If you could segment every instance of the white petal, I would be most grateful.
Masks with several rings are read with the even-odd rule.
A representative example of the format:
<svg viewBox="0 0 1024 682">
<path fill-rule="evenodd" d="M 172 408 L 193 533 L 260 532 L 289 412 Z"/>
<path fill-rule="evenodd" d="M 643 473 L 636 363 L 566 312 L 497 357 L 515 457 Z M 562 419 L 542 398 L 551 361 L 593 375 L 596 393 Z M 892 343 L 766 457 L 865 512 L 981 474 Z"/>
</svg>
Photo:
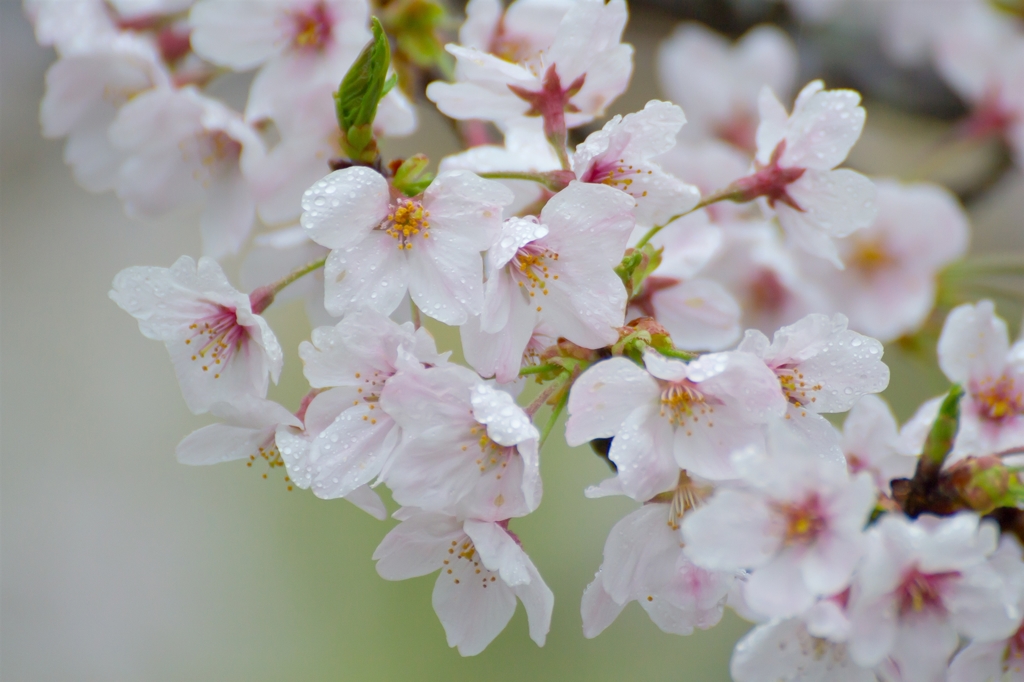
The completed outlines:
<svg viewBox="0 0 1024 682">
<path fill-rule="evenodd" d="M 358 166 L 332 172 L 306 190 L 302 198 L 302 225 L 311 239 L 331 249 L 344 249 L 354 246 L 366 238 L 368 232 L 379 225 L 387 215 L 389 203 L 389 191 L 387 182 L 379 173 L 364 167 Z"/>
<path fill-rule="evenodd" d="M 611 358 L 595 365 L 582 374 L 571 389 L 568 404 L 569 419 L 566 424 L 566 440 L 569 445 L 576 446 L 595 438 L 606 438 L 614 436 L 628 416 L 638 405 L 658 399 L 660 392 L 657 382 L 645 371 L 625 358 Z"/>
<path fill-rule="evenodd" d="M 458 541 L 465 537 L 461 524 L 453 518 L 440 514 L 420 513 L 394 527 L 384 538 L 373 554 L 378 573 L 387 580 L 401 580 L 427 574 L 437 570 L 450 555 L 448 550 L 452 547 L 452 541 Z"/>
</svg>

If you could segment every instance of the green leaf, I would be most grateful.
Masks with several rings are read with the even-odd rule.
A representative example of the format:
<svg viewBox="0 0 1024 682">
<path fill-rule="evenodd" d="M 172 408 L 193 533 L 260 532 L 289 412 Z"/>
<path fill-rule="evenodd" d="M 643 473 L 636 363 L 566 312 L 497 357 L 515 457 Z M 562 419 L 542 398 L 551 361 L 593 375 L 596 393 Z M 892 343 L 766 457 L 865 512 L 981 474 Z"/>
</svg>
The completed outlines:
<svg viewBox="0 0 1024 682">
<path fill-rule="evenodd" d="M 938 415 L 927 437 L 921 457 L 936 473 L 941 470 L 946 457 L 952 449 L 959 425 L 960 412 L 959 403 L 964 394 L 963 388 L 958 384 L 954 384 L 940 406 Z"/>
<path fill-rule="evenodd" d="M 394 173 L 393 185 L 408 196 L 415 196 L 424 191 L 433 179 L 435 174 L 425 171 L 430 161 L 424 154 L 418 154 L 405 160 Z"/>
<path fill-rule="evenodd" d="M 363 49 L 344 77 L 335 95 L 336 115 L 342 135 L 342 149 L 353 160 L 368 162 L 375 160 L 378 154 L 372 131 L 372 125 L 375 118 L 378 104 L 384 93 L 388 81 L 387 74 L 390 64 L 390 48 L 388 40 L 378 19 L 373 16 L 372 21 L 373 38 Z"/>
</svg>

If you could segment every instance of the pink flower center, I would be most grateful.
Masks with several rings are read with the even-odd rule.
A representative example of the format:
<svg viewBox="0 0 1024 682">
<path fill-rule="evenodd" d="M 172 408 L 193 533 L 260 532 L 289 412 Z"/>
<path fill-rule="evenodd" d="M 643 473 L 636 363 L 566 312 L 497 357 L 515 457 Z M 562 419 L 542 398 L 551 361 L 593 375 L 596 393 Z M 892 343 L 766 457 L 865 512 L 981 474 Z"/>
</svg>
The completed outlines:
<svg viewBox="0 0 1024 682">
<path fill-rule="evenodd" d="M 634 177 L 638 175 L 652 175 L 653 171 L 635 167 L 626 163 L 623 159 L 607 161 L 601 161 L 595 164 L 580 180 L 584 182 L 605 184 L 625 192 L 636 198 L 642 198 L 647 196 L 647 190 L 638 193 L 630 189 L 634 181 Z"/>
<path fill-rule="evenodd" d="M 945 610 L 942 603 L 941 594 L 943 585 L 950 580 L 959 576 L 959 572 L 944 572 L 929 574 L 922 573 L 919 569 L 915 567 L 905 575 L 896 593 L 899 604 L 900 615 L 905 615 L 912 612 L 919 613 L 927 609 Z"/>
<path fill-rule="evenodd" d="M 1003 375 L 996 379 L 987 378 L 977 383 L 973 388 L 973 396 L 978 406 L 980 415 L 988 420 L 999 421 L 1024 412 L 1024 396 L 1012 378 Z"/>
<path fill-rule="evenodd" d="M 324 48 L 332 38 L 332 16 L 323 2 L 318 2 L 306 11 L 295 12 L 291 17 L 294 29 L 293 38 L 293 44 L 297 49 L 310 50 L 319 50 Z"/>
<path fill-rule="evenodd" d="M 385 220 L 379 228 L 397 241 L 399 250 L 411 250 L 413 246 L 413 239 L 418 235 L 423 239 L 429 238 L 429 219 L 430 213 L 417 201 L 409 199 L 398 199 L 391 207 Z"/>
<path fill-rule="evenodd" d="M 1016 122 L 1017 116 L 1006 110 L 1001 103 L 998 89 L 994 89 L 975 107 L 970 116 L 961 126 L 961 134 L 970 139 L 978 139 L 993 135 L 1002 135 Z"/>
<path fill-rule="evenodd" d="M 727 121 L 713 131 L 717 137 L 739 148 L 753 153 L 756 149 L 756 133 L 758 122 L 749 112 L 742 111 L 736 113 Z"/>
<path fill-rule="evenodd" d="M 899 262 L 889 250 L 882 238 L 868 239 L 854 236 L 852 252 L 844 260 L 849 267 L 868 277 L 873 276 L 881 270 L 899 266 Z"/>
<path fill-rule="evenodd" d="M 827 528 L 827 518 L 821 501 L 816 493 L 797 503 L 779 503 L 776 508 L 784 520 L 785 524 L 784 543 L 788 545 L 800 544 L 805 545 L 813 543 Z"/>
<path fill-rule="evenodd" d="M 766 198 L 770 206 L 774 207 L 777 202 L 782 202 L 799 211 L 804 211 L 788 194 L 788 186 L 804 175 L 805 169 L 781 167 L 779 162 L 786 148 L 786 141 L 782 140 L 774 150 L 767 165 L 759 167 L 756 173 L 736 181 L 733 186 L 738 190 L 743 201 L 749 201 L 762 196 Z"/>
<path fill-rule="evenodd" d="M 219 378 L 223 369 L 236 352 L 240 351 L 243 343 L 248 337 L 248 331 L 238 323 L 236 311 L 215 303 L 211 314 L 189 325 L 191 336 L 185 340 L 185 344 L 198 348 L 190 359 L 201 364 L 203 372 L 214 371 L 214 379 Z"/>
<path fill-rule="evenodd" d="M 712 417 L 715 408 L 709 403 L 708 396 L 704 395 L 694 383 L 685 379 L 677 382 L 662 382 L 663 388 L 660 398 L 661 407 L 660 415 L 669 419 L 670 423 L 674 426 L 687 429 L 687 435 L 693 435 L 690 429 L 694 423 L 698 423 L 702 417 L 707 419 L 708 426 L 713 426 Z"/>
<path fill-rule="evenodd" d="M 558 254 L 549 250 L 543 245 L 535 241 L 520 247 L 510 262 L 510 270 L 513 278 L 522 289 L 527 292 L 531 298 L 535 298 L 539 290 L 543 296 L 548 295 L 547 280 L 559 280 L 559 275 L 549 273 L 548 261 L 558 261 Z M 542 307 L 537 305 L 537 311 L 541 311 Z"/>
<path fill-rule="evenodd" d="M 805 380 L 804 374 L 797 368 L 793 367 L 782 366 L 774 369 L 781 387 L 789 402 L 798 407 L 802 407 L 810 403 L 816 402 L 816 396 L 812 393 L 823 390 L 823 386 L 819 383 L 812 384 Z"/>
<path fill-rule="evenodd" d="M 754 272 L 747 282 L 747 290 L 750 308 L 755 311 L 760 311 L 773 314 L 780 312 L 790 299 L 790 294 L 775 271 L 769 268 L 760 268 Z"/>
</svg>

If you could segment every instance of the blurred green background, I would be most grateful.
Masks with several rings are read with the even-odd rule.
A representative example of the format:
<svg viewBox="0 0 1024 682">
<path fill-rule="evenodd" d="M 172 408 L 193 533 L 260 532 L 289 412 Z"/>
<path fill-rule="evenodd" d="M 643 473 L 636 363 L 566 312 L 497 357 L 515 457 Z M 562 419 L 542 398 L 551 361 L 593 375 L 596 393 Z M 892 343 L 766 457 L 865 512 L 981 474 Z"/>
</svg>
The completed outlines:
<svg viewBox="0 0 1024 682">
<path fill-rule="evenodd" d="M 618 499 L 586 500 L 581 491 L 610 473 L 586 448 L 569 449 L 557 434 L 542 455 L 545 500 L 537 513 L 511 524 L 557 597 L 552 628 L 544 649 L 529 641 L 523 609 L 484 654 L 465 660 L 448 647 L 430 604 L 434 576 L 396 583 L 377 577 L 370 555 L 393 521 L 378 522 L 344 501 L 324 502 L 303 491 L 288 492 L 280 472 L 232 464 L 193 469 L 175 463 L 176 441 L 206 422 L 187 413 L 162 345 L 142 338 L 134 321 L 106 298 L 113 274 L 132 264 L 169 265 L 180 253 L 198 255 L 197 214 L 185 212 L 152 222 L 129 221 L 112 195 L 92 195 L 76 186 L 61 159 L 61 142 L 41 139 L 36 117 L 51 53 L 36 46 L 17 1 L 0 0 L 0 449 L 0 676 L 4 680 L 529 680 L 726 680 L 730 648 L 748 626 L 730 613 L 714 630 L 683 637 L 662 634 L 634 604 L 601 637 L 587 641 L 581 633 L 578 599 L 600 563 L 605 535 L 632 504 Z M 869 126 L 850 163 L 871 173 L 906 173 L 914 153 L 946 130 L 869 101 Z M 1024 249 L 1020 220 L 1024 207 L 1021 176 L 1014 172 L 972 209 L 977 251 Z M 635 85 L 611 113 L 634 111 L 658 94 L 653 73 L 653 50 L 676 20 L 663 9 L 636 8 L 627 38 L 637 46 Z M 913 353 L 889 350 L 894 379 L 887 394 L 901 419 L 945 385 L 943 378 Z M 284 375 L 271 396 L 294 406 L 305 390 L 294 348 L 310 332 L 300 303 L 271 308 L 267 316 L 289 354 Z M 402 141 L 388 148 L 394 155 L 426 150 L 435 160 L 454 146 L 449 129 L 422 106 L 424 150 Z M 441 329 L 439 345 L 453 347 L 455 335 Z M 808 74 L 826 67 L 813 59 Z"/>
</svg>

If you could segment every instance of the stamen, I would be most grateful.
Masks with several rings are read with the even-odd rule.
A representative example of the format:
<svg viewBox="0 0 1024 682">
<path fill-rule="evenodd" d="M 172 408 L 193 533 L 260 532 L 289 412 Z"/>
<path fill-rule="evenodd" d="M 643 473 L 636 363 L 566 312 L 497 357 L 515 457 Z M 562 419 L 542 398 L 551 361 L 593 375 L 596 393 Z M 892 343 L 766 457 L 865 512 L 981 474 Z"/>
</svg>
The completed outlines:
<svg viewBox="0 0 1024 682">
<path fill-rule="evenodd" d="M 412 238 L 419 235 L 424 239 L 429 238 L 429 211 L 425 210 L 419 202 L 408 199 L 400 199 L 392 207 L 380 228 L 390 236 L 397 240 L 399 250 L 411 250 L 413 246 Z"/>
</svg>

